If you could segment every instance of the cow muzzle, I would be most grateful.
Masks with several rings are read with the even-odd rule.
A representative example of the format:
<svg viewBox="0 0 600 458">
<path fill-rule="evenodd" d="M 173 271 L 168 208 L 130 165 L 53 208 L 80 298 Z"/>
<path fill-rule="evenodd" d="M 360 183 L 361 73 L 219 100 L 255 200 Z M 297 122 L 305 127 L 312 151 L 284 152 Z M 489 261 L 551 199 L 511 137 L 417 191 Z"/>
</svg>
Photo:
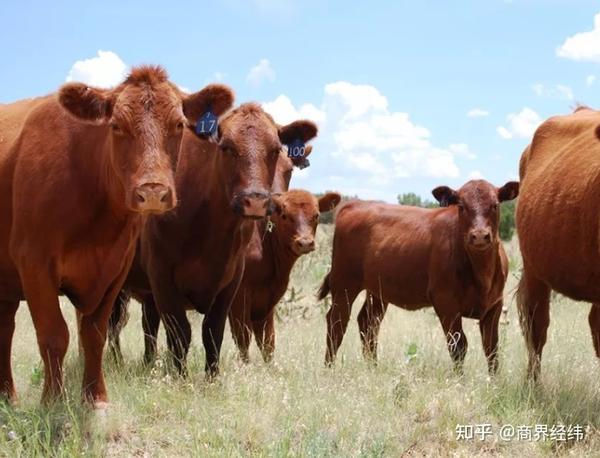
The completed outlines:
<svg viewBox="0 0 600 458">
<path fill-rule="evenodd" d="M 293 247 L 296 254 L 301 255 L 306 254 L 315 250 L 315 243 L 314 238 L 310 237 L 303 237 L 295 239 Z"/>
<path fill-rule="evenodd" d="M 468 243 L 470 247 L 477 249 L 482 250 L 486 249 L 491 246 L 492 238 L 492 233 L 490 228 L 484 228 L 482 229 L 474 229 L 469 231 L 468 238 Z"/>
<path fill-rule="evenodd" d="M 162 213 L 171 209 L 175 206 L 174 197 L 174 193 L 170 187 L 159 183 L 147 183 L 134 188 L 133 205 L 135 210 L 144 213 Z"/>
<path fill-rule="evenodd" d="M 272 210 L 272 205 L 270 195 L 268 192 L 260 191 L 252 191 L 238 194 L 234 199 L 232 203 L 232 208 L 237 215 L 247 218 L 254 219 L 261 219 L 271 214 Z"/>
</svg>

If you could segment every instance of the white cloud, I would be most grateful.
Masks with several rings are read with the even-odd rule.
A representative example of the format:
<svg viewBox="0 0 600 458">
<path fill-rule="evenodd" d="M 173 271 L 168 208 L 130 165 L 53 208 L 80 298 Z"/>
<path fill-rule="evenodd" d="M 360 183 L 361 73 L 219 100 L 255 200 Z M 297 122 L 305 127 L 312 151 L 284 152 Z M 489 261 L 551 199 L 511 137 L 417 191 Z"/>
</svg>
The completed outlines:
<svg viewBox="0 0 600 458">
<path fill-rule="evenodd" d="M 282 124 L 287 124 L 298 119 L 309 119 L 320 125 L 325 122 L 326 116 L 324 112 L 311 104 L 305 104 L 297 109 L 286 95 L 281 95 L 271 102 L 263 103 L 263 109 L 272 116 L 277 123 Z"/>
<path fill-rule="evenodd" d="M 594 75 L 588 75 L 585 81 L 587 86 L 590 87 L 594 84 L 596 80 L 596 76 Z"/>
<path fill-rule="evenodd" d="M 473 108 L 467 112 L 467 117 L 472 118 L 486 117 L 490 115 L 489 111 L 479 108 Z"/>
<path fill-rule="evenodd" d="M 504 139 L 511 139 L 513 136 L 511 132 L 509 130 L 502 126 L 498 126 L 496 130 L 500 137 L 501 137 Z"/>
<path fill-rule="evenodd" d="M 335 147 L 334 156 L 345 159 L 348 166 L 368 173 L 373 183 L 385 183 L 396 177 L 424 176 L 429 177 L 458 177 L 459 170 L 455 162 L 455 155 L 449 150 L 432 145 L 429 139 L 431 135 L 428 129 L 413 123 L 407 113 L 390 111 L 387 98 L 374 87 L 367 85 L 357 85 L 343 81 L 326 85 L 323 108 L 327 115 L 328 129 L 332 130 Z"/>
<path fill-rule="evenodd" d="M 560 84 L 557 84 L 553 86 L 547 86 L 541 83 L 537 83 L 532 86 L 533 91 L 539 96 L 555 98 L 567 100 L 573 100 L 574 97 L 572 89 L 568 86 Z"/>
<path fill-rule="evenodd" d="M 506 119 L 508 127 L 500 126 L 497 127 L 497 132 L 502 138 L 507 139 L 518 137 L 527 138 L 531 137 L 542 121 L 539 115 L 535 111 L 525 106 L 520 112 L 509 114 Z"/>
<path fill-rule="evenodd" d="M 309 118 L 321 124 L 319 139 L 332 147 L 330 154 L 336 161 L 355 173 L 353 177 L 360 184 L 382 185 L 391 183 L 394 178 L 403 177 L 446 177 L 455 178 L 459 176 L 459 169 L 455 161 L 457 157 L 471 158 L 475 156 L 466 144 L 456 143 L 444 148 L 431 143 L 431 134 L 427 128 L 416 124 L 411 120 L 409 114 L 390 110 L 387 98 L 371 85 L 358 85 L 343 81 L 339 81 L 325 85 L 323 100 L 319 107 L 307 103 L 297 109 L 287 95 L 281 95 L 274 100 L 263 104 L 264 109 L 273 115 L 277 122 L 286 123 L 298 118 Z"/>
<path fill-rule="evenodd" d="M 451 152 L 457 155 L 457 156 L 473 160 L 477 158 L 477 155 L 470 150 L 469 146 L 465 143 L 456 143 L 454 144 L 450 144 L 448 148 Z"/>
<path fill-rule="evenodd" d="M 594 16 L 594 26 L 591 31 L 581 32 L 567 38 L 563 44 L 557 48 L 556 52 L 557 56 L 577 61 L 600 62 L 600 12 Z"/>
<path fill-rule="evenodd" d="M 276 77 L 275 72 L 271 65 L 270 61 L 264 58 L 259 60 L 258 64 L 251 68 L 246 78 L 247 82 L 255 86 L 258 86 L 264 82 L 274 82 Z"/>
<path fill-rule="evenodd" d="M 98 56 L 88 59 L 76 61 L 71 68 L 66 78 L 67 82 L 75 81 L 84 83 L 96 87 L 107 88 L 115 86 L 122 82 L 127 74 L 128 68 L 118 55 L 111 51 L 106 51 L 98 50 Z"/>
<path fill-rule="evenodd" d="M 473 170 L 468 174 L 467 178 L 468 182 L 470 180 L 481 180 L 485 179 L 484 175 L 478 170 Z"/>
</svg>

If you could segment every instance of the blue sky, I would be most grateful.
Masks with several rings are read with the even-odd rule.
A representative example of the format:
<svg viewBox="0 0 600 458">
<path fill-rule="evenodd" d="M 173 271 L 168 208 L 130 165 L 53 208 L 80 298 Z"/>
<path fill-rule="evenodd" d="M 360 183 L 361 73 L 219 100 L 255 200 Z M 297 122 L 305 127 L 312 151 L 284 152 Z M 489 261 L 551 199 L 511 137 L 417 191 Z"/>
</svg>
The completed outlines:
<svg viewBox="0 0 600 458">
<path fill-rule="evenodd" d="M 0 41 L 3 63 L 0 73 L 0 103 L 52 92 L 69 77 L 103 85 L 115 84 L 129 66 L 141 63 L 164 64 L 175 82 L 193 91 L 212 81 L 222 81 L 235 88 L 238 103 L 259 100 L 282 123 L 300 116 L 315 119 L 321 127 L 309 168 L 295 175 L 291 185 L 317 191 L 333 189 L 367 198 L 394 200 L 397 193 L 413 191 L 426 197 L 437 184 L 458 187 L 472 176 L 481 176 L 498 185 L 516 177 L 520 154 L 538 123 L 551 115 L 567 113 L 577 101 L 600 108 L 600 6 L 596 0 L 488 0 L 363 2 L 279 0 L 215 0 L 211 2 L 57 2 L 5 1 L 0 4 Z"/>
</svg>

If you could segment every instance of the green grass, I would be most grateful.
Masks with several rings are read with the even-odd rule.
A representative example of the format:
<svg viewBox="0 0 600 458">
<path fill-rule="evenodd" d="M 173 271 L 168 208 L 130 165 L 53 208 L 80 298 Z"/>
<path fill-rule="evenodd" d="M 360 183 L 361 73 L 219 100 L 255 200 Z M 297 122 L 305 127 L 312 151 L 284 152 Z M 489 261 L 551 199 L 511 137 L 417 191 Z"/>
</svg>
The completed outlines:
<svg viewBox="0 0 600 458">
<path fill-rule="evenodd" d="M 465 330 L 470 344 L 463 377 L 453 372 L 440 325 L 431 309 L 410 313 L 391 306 L 382 326 L 377 366 L 363 360 L 355 318 L 358 311 L 358 300 L 336 364 L 331 370 L 323 366 L 325 339 L 325 308 L 313 298 L 329 263 L 331 231 L 327 228 L 319 233 L 320 249 L 297 264 L 291 284 L 295 288 L 286 295 L 279 312 L 275 362 L 265 365 L 253 343 L 250 365 L 240 364 L 228 330 L 222 349 L 222 373 L 216 383 L 206 383 L 203 373 L 204 356 L 200 339 L 200 315 L 190 314 L 194 333 L 187 380 L 178 378 L 166 371 L 164 333 L 160 332 L 160 358 L 151 369 L 141 365 L 142 347 L 139 306 L 131 305 L 132 318 L 122 337 L 125 366 L 120 369 L 107 360 L 105 368 L 112 407 L 103 418 L 81 406 L 79 394 L 81 375 L 77 353 L 73 308 L 63 305 L 72 334 L 66 365 L 66 398 L 48 409 L 40 407 L 41 377 L 35 334 L 25 305 L 18 311 L 13 360 L 19 399 L 17 406 L 0 406 L 0 456 L 365 456 L 491 456 L 538 456 L 543 455 L 600 456 L 600 388 L 598 363 L 593 352 L 587 321 L 589 306 L 558 297 L 554 299 L 548 343 L 544 353 L 541 384 L 532 386 L 525 381 L 526 355 L 512 295 L 520 262 L 515 242 L 508 245 L 512 271 L 506 290 L 508 323 L 501 325 L 501 368 L 497 377 L 489 379 L 476 321 L 465 319 Z M 501 441 L 493 437 L 484 441 L 456 441 L 455 425 L 491 423 L 495 432 L 501 425 L 578 424 L 590 427 L 585 441 L 575 443 Z"/>
</svg>

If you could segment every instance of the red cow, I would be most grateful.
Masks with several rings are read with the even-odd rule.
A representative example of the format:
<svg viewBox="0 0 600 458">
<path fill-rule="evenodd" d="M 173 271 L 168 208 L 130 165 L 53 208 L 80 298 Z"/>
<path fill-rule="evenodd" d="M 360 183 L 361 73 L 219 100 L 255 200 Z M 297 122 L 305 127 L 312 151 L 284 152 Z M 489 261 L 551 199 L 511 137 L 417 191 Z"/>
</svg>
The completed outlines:
<svg viewBox="0 0 600 458">
<path fill-rule="evenodd" d="M 143 321 L 147 362 L 154 357 L 156 350 L 156 338 L 161 317 L 166 329 L 168 346 L 174 357 L 174 364 L 181 373 L 185 371 L 185 361 L 191 338 L 191 329 L 185 310 L 193 309 L 204 314 L 202 337 L 206 355 L 206 369 L 208 377 L 218 373 L 218 360 L 228 311 L 242 276 L 244 265 L 244 254 L 254 229 L 255 220 L 266 217 L 271 211 L 271 190 L 282 145 L 298 140 L 306 142 L 317 135 L 317 126 L 309 121 L 297 121 L 285 126 L 278 126 L 258 104 L 248 103 L 240 106 L 223 117 L 216 137 L 206 141 L 191 134 L 184 136 L 180 161 L 176 176 L 176 187 L 181 201 L 176 214 L 149 218 L 143 229 L 136 261 L 124 287 L 143 303 Z"/>
<path fill-rule="evenodd" d="M 586 107 L 580 107 L 570 115 L 552 117 L 540 125 L 520 161 L 520 174 L 522 189 L 516 214 L 516 221 L 523 260 L 523 269 L 518 288 L 517 303 L 529 354 L 528 376 L 537 379 L 541 369 L 542 351 L 546 341 L 550 318 L 549 313 L 551 290 L 556 291 L 575 300 L 593 303 L 589 316 L 589 323 L 596 355 L 600 356 L 600 209 L 596 203 L 600 184 L 598 177 L 600 169 L 600 112 Z"/>
<path fill-rule="evenodd" d="M 144 214 L 161 213 L 172 209 L 178 203 L 173 174 L 178 158 L 182 135 L 210 105 L 217 115 L 232 104 L 232 92 L 224 86 L 215 85 L 190 95 L 182 94 L 160 67 L 143 66 L 134 69 L 124 82 L 113 89 L 103 90 L 76 83 L 65 84 L 57 94 L 0 106 L 0 212 L 3 216 L 0 225 L 0 389 L 7 398 L 15 398 L 10 358 L 15 314 L 20 300 L 27 299 L 45 369 L 43 400 L 48 400 L 61 392 L 63 359 L 68 346 L 69 334 L 59 306 L 58 295 L 64 293 L 80 313 L 80 340 L 84 353 L 83 396 L 97 407 L 105 406 L 107 397 L 101 362 L 110 310 L 130 267 Z"/>
<path fill-rule="evenodd" d="M 508 271 L 508 261 L 498 236 L 499 216 L 499 203 L 516 197 L 518 193 L 518 182 L 510 182 L 498 189 L 482 179 L 468 182 L 457 191 L 444 186 L 434 189 L 433 194 L 443 208 L 429 209 L 372 202 L 354 201 L 344 205 L 338 212 L 334 237 L 332 266 L 323 283 L 319 295 L 321 300 L 331 291 L 332 304 L 327 316 L 327 341 L 326 364 L 332 363 L 343 338 L 355 298 L 363 290 L 367 290 L 367 297 L 358 318 L 364 355 L 375 357 L 379 325 L 389 302 L 408 310 L 415 310 L 432 305 L 446 334 L 449 351 L 457 369 L 461 370 L 467 347 L 467 341 L 462 329 L 462 317 L 479 319 L 481 335 L 490 373 L 497 370 L 498 323 L 503 303 L 503 291 Z"/>
<path fill-rule="evenodd" d="M 242 282 L 230 309 L 229 318 L 232 334 L 244 362 L 248 362 L 248 352 L 252 331 L 266 363 L 271 360 L 275 346 L 274 315 L 275 307 L 283 296 L 287 288 L 292 267 L 300 256 L 314 250 L 315 244 L 314 239 L 320 213 L 332 210 L 342 200 L 338 193 L 328 193 L 318 199 L 309 192 L 301 190 L 291 190 L 274 199 L 275 211 L 271 219 L 274 228 L 269 232 L 266 221 L 259 223 L 259 230 L 255 232 L 245 257 L 246 266 Z"/>
</svg>

